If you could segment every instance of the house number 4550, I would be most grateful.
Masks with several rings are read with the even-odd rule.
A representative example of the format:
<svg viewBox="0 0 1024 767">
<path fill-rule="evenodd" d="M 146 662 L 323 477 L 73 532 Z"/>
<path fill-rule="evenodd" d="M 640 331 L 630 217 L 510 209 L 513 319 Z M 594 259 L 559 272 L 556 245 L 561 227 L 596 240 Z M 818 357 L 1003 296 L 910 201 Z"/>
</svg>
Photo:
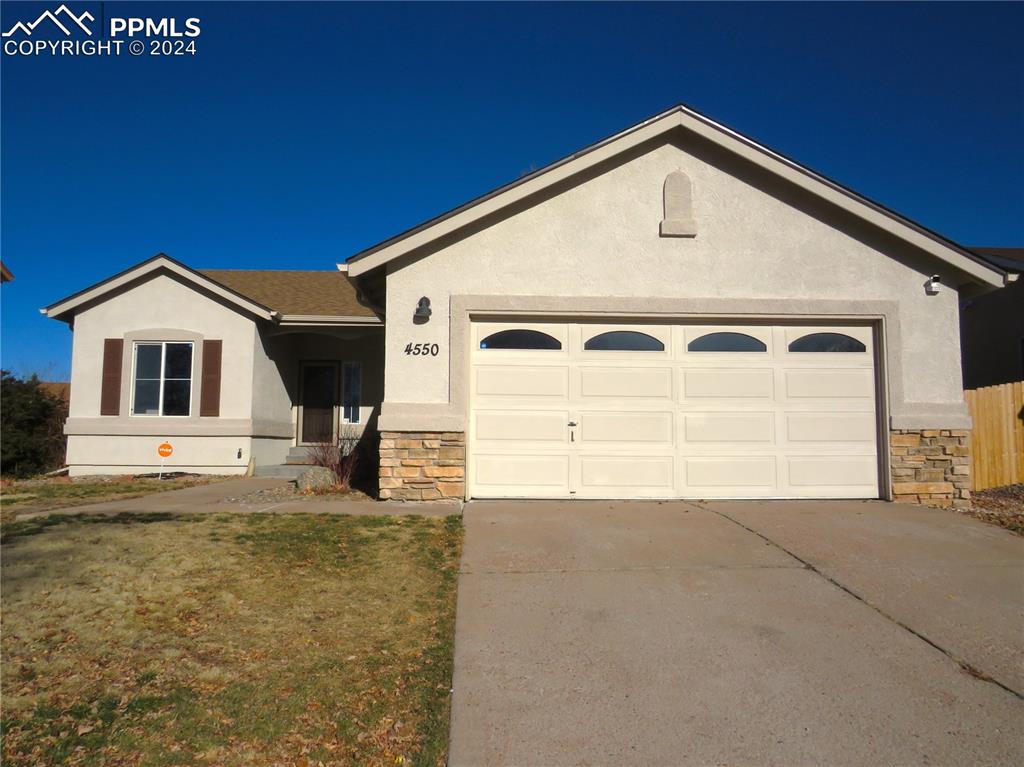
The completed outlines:
<svg viewBox="0 0 1024 767">
<path fill-rule="evenodd" d="M 439 352 L 439 345 L 436 343 L 431 344 L 419 343 L 414 344 L 410 343 L 404 348 L 405 355 L 418 356 L 437 356 Z"/>
</svg>

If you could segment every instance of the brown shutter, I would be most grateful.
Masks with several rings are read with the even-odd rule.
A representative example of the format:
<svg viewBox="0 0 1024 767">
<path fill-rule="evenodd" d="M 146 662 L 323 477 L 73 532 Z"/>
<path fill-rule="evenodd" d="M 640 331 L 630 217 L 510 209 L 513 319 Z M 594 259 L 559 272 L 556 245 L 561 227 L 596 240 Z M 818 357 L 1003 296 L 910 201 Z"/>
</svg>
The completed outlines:
<svg viewBox="0 0 1024 767">
<path fill-rule="evenodd" d="M 202 376 L 200 394 L 200 417 L 219 417 L 221 378 L 222 340 L 205 340 L 202 345 Z"/>
<path fill-rule="evenodd" d="M 123 339 L 104 339 L 100 414 L 106 416 L 116 416 L 120 414 L 122 374 Z"/>
</svg>

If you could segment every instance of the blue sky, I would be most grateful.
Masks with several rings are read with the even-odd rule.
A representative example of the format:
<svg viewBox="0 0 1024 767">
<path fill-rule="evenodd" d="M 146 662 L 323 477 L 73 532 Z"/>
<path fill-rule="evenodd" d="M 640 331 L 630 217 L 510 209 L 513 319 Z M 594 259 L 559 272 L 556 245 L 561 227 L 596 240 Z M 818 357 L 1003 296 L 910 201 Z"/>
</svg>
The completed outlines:
<svg viewBox="0 0 1024 767">
<path fill-rule="evenodd" d="M 0 60 L 0 250 L 17 280 L 2 289 L 2 367 L 59 378 L 69 371 L 71 335 L 63 324 L 40 317 L 38 308 L 161 251 L 196 267 L 323 269 L 387 237 L 681 101 L 964 244 L 1024 246 L 1024 53 L 1024 4 L 558 4 L 112 3 L 68 3 L 71 9 L 105 16 L 200 17 L 202 30 L 194 57 L 10 57 Z M 3 30 L 58 4 L 4 2 L 0 8 Z"/>
</svg>

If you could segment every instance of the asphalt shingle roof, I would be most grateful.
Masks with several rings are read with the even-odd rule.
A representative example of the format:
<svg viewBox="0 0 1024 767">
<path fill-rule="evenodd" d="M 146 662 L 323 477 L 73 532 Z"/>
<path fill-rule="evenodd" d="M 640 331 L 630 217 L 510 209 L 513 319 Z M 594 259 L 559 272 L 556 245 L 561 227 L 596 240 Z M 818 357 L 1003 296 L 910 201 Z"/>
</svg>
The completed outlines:
<svg viewBox="0 0 1024 767">
<path fill-rule="evenodd" d="M 268 308 L 286 315 L 342 316 L 349 317 L 375 317 L 373 311 L 359 303 L 354 287 L 340 271 L 250 270 L 199 269 L 199 273 L 244 296 Z"/>
</svg>

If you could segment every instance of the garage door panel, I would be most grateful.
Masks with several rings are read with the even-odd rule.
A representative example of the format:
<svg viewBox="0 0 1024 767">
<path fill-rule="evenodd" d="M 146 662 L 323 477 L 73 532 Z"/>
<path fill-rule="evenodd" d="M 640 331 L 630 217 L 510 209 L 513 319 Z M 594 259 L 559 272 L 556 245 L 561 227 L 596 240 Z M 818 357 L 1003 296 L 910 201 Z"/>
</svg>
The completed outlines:
<svg viewBox="0 0 1024 767">
<path fill-rule="evenodd" d="M 495 366 L 478 366 L 475 371 L 475 396 L 480 397 L 553 397 L 567 398 L 568 392 L 569 368 L 560 366 L 517 366 L 507 365 Z"/>
<path fill-rule="evenodd" d="M 672 400 L 672 368 L 631 367 L 579 367 L 580 385 L 580 394 L 584 400 L 589 397 L 613 398 L 650 398 Z"/>
<path fill-rule="evenodd" d="M 673 442 L 673 428 L 674 414 L 670 412 L 615 412 L 583 411 L 580 416 L 579 440 L 582 446 L 591 443 L 650 443 L 671 446 Z"/>
<path fill-rule="evenodd" d="M 566 496 L 569 492 L 569 458 L 568 454 L 534 455 L 483 453 L 474 456 L 472 464 L 472 477 L 475 488 L 482 492 L 505 496 L 527 495 L 544 496 Z"/>
<path fill-rule="evenodd" d="M 692 488 L 729 488 L 752 487 L 770 489 L 777 485 L 776 456 L 718 456 L 718 457 L 686 458 L 685 463 L 686 484 Z"/>
<path fill-rule="evenodd" d="M 717 399 L 740 398 L 753 398 L 770 399 L 773 395 L 773 372 L 770 368 L 756 369 L 728 368 L 684 368 L 681 372 L 683 383 L 680 392 L 681 400 L 712 398 Z"/>
<path fill-rule="evenodd" d="M 870 498 L 879 496 L 877 388 L 871 327 L 758 324 L 686 324 L 645 326 L 604 321 L 600 323 L 475 323 L 474 339 L 486 338 L 495 329 L 531 328 L 560 340 L 562 349 L 529 348 L 520 333 L 515 350 L 473 348 L 467 486 L 474 497 L 613 498 L 682 497 Z M 665 349 L 647 350 L 636 338 L 638 331 L 659 340 Z M 611 336 L 587 349 L 586 342 L 604 333 Z"/>
<path fill-rule="evenodd" d="M 815 456 L 788 457 L 783 460 L 787 467 L 788 483 L 795 488 L 859 488 L 874 491 L 877 486 L 878 474 L 877 458 L 873 455 L 859 456 L 831 456 L 827 457 Z"/>
<path fill-rule="evenodd" d="M 683 418 L 684 430 L 683 439 L 688 443 L 694 442 L 711 443 L 741 443 L 754 442 L 769 443 L 773 442 L 774 422 L 774 414 L 765 412 L 757 413 L 719 413 L 686 413 Z"/>
<path fill-rule="evenodd" d="M 477 411 L 474 415 L 475 438 L 480 441 L 502 442 L 531 441 L 554 443 L 566 443 L 568 438 L 566 425 L 569 419 L 568 411 L 537 412 L 514 410 L 503 411 Z"/>
<path fill-rule="evenodd" d="M 620 455 L 618 456 L 584 456 L 580 460 L 581 491 L 585 493 L 597 489 L 632 489 L 661 495 L 671 493 L 674 487 L 674 459 L 669 456 L 638 456 Z"/>
<path fill-rule="evenodd" d="M 791 398 L 847 398 L 870 399 L 874 396 L 874 376 L 871 369 L 859 368 L 849 369 L 788 369 L 784 371 L 786 395 Z"/>
<path fill-rule="evenodd" d="M 790 413 L 785 416 L 787 439 L 792 442 L 863 442 L 874 443 L 876 431 L 875 413 L 871 412 L 843 413 L 810 412 L 808 413 Z"/>
</svg>

